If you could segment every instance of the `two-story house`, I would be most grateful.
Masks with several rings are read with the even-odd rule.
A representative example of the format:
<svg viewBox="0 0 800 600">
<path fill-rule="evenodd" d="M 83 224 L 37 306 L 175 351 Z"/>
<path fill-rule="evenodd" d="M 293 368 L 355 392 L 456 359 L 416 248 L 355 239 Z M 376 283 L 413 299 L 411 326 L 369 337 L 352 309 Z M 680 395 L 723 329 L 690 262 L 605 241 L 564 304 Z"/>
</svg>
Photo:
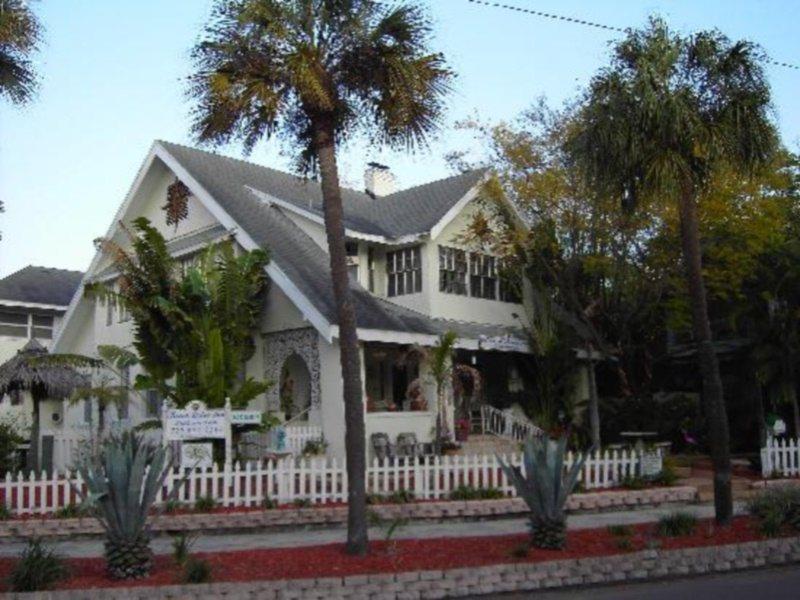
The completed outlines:
<svg viewBox="0 0 800 600">
<path fill-rule="evenodd" d="M 436 418 L 436 392 L 423 353 L 413 350 L 434 346 L 443 332 L 456 332 L 459 359 L 484 373 L 483 401 L 506 406 L 524 391 L 527 344 L 520 324 L 525 312 L 519 294 L 503 283 L 497 258 L 466 247 L 458 240 L 474 210 L 485 172 L 474 171 L 399 191 L 388 168 L 372 163 L 365 173 L 365 191 L 343 189 L 344 216 L 362 359 L 367 433 L 387 433 L 393 440 L 399 433 L 414 432 L 419 441 L 430 441 Z M 129 242 L 119 225 L 145 215 L 163 233 L 174 256 L 188 259 L 211 243 L 230 238 L 244 250 L 267 247 L 272 258 L 267 270 L 271 283 L 257 337 L 257 351 L 246 367 L 248 374 L 277 382 L 252 408 L 278 411 L 287 395 L 293 400 L 287 418 L 321 428 L 332 456 L 344 453 L 344 415 L 337 326 L 323 218 L 320 184 L 251 163 L 158 140 L 153 146 L 106 235 L 124 245 Z M 55 341 L 55 351 L 94 354 L 99 344 L 131 344 L 132 324 L 123 312 L 85 297 L 80 289 L 72 299 L 64 324 Z M 187 217 L 174 226 L 167 224 L 163 208 L 168 187 L 178 179 L 191 191 Z M 113 281 L 117 274 L 106 258 L 98 252 L 87 271 L 85 281 Z M 156 416 L 159 400 L 151 398 L 140 406 L 132 406 L 125 418 L 135 421 Z"/>
<path fill-rule="evenodd" d="M 35 266 L 28 266 L 0 279 L 0 365 L 10 359 L 30 341 L 35 340 L 44 347 L 49 347 L 56 331 L 60 326 L 68 305 L 80 285 L 82 272 Z M 33 411 L 30 396 L 22 391 L 0 398 L 0 421 L 14 425 L 22 435 L 27 435 Z"/>
</svg>

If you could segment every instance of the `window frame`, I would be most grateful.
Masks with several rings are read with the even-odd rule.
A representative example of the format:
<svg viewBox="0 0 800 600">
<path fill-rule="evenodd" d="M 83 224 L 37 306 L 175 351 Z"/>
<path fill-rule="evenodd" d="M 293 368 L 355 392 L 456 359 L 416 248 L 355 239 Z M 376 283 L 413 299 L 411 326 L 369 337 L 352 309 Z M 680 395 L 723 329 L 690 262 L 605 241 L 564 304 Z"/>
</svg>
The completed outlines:
<svg viewBox="0 0 800 600">
<path fill-rule="evenodd" d="M 422 244 L 386 252 L 386 272 L 387 276 L 386 291 L 387 297 L 393 297 L 421 293 L 423 289 L 422 279 L 423 275 L 422 262 Z"/>
<path fill-rule="evenodd" d="M 462 296 L 468 296 L 468 276 L 469 268 L 468 255 L 466 251 L 462 249 L 448 246 L 438 245 L 439 267 L 439 292 L 444 293 Z M 463 266 L 463 270 L 458 267 Z"/>
</svg>

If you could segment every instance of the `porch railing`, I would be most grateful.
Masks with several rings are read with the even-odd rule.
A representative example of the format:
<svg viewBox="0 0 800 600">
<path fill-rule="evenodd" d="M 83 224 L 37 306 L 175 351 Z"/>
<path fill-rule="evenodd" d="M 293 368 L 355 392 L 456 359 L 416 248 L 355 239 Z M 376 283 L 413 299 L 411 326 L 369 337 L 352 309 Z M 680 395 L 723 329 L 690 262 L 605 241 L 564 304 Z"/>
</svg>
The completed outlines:
<svg viewBox="0 0 800 600">
<path fill-rule="evenodd" d="M 483 432 L 494 435 L 511 439 L 515 441 L 521 442 L 531 436 L 537 436 L 542 434 L 542 430 L 525 419 L 516 416 L 488 405 L 481 405 L 481 423 Z"/>
</svg>

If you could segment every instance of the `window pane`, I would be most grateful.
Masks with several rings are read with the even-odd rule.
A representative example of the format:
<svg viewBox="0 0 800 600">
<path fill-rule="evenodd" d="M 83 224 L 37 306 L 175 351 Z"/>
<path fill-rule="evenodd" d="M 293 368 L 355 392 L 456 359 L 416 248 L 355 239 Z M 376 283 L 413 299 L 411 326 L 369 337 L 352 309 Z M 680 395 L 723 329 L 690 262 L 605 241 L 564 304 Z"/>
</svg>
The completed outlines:
<svg viewBox="0 0 800 600">
<path fill-rule="evenodd" d="M 0 335 L 10 336 L 15 337 L 27 337 L 28 333 L 27 326 L 7 325 L 0 323 Z"/>
<path fill-rule="evenodd" d="M 396 295 L 395 282 L 396 276 L 391 274 L 389 275 L 388 276 L 388 290 L 387 292 L 388 296 L 394 296 Z"/>
<path fill-rule="evenodd" d="M 14 324 L 23 325 L 27 326 L 28 320 L 28 316 L 26 313 L 22 313 L 9 311 L 0 311 L 0 323 L 9 324 Z"/>
<path fill-rule="evenodd" d="M 33 325 L 38 326 L 53 327 L 53 316 L 49 315 L 33 315 L 32 317 Z"/>
<path fill-rule="evenodd" d="M 42 327 L 33 327 L 33 337 L 40 339 L 52 339 L 52 328 Z"/>
</svg>

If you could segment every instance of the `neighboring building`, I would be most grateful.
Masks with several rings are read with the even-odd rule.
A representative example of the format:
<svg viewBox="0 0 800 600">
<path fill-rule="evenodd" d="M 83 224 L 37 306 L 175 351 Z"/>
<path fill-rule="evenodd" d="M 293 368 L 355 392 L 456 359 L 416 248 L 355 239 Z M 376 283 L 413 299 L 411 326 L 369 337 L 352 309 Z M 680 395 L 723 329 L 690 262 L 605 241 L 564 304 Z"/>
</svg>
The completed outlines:
<svg viewBox="0 0 800 600">
<path fill-rule="evenodd" d="M 49 347 L 56 331 L 60 326 L 68 305 L 80 285 L 82 272 L 35 266 L 28 266 L 0 280 L 0 365 L 10 359 L 31 340 L 36 339 L 43 347 Z M 20 392 L 0 398 L 0 421 L 13 423 L 24 436 L 28 433 L 32 411 L 31 401 L 28 394 Z"/>
<path fill-rule="evenodd" d="M 404 190 L 394 191 L 394 178 L 386 167 L 371 163 L 365 177 L 366 191 L 342 190 L 354 298 L 362 356 L 367 433 L 387 433 L 392 440 L 405 431 L 415 433 L 419 441 L 429 441 L 435 424 L 435 389 L 425 362 L 402 360 L 413 346 L 432 347 L 444 331 L 456 331 L 460 358 L 484 373 L 485 401 L 505 408 L 525 393 L 527 343 L 520 326 L 525 310 L 518 295 L 499 276 L 499 258 L 465 248 L 458 238 L 477 209 L 476 199 L 486 172 L 474 171 Z M 294 424 L 300 421 L 322 429 L 331 455 L 344 454 L 344 421 L 337 321 L 331 282 L 319 184 L 261 166 L 170 143 L 155 142 L 106 235 L 123 246 L 130 244 L 120 225 L 144 215 L 163 233 L 174 256 L 187 260 L 209 244 L 230 238 L 244 250 L 267 247 L 272 260 L 266 270 L 272 282 L 266 299 L 254 357 L 247 363 L 247 374 L 277 382 L 252 408 L 279 410 L 281 394 L 291 394 L 294 404 L 290 415 Z M 118 308 L 86 298 L 79 289 L 73 297 L 62 328 L 56 338 L 53 351 L 94 354 L 100 344 L 130 345 L 133 323 Z M 163 209 L 168 187 L 178 179 L 190 189 L 188 216 L 175 226 L 167 225 Z M 98 252 L 87 271 L 84 280 L 113 282 L 118 275 L 107 258 Z M 158 416 L 159 401 L 148 396 L 148 401 L 132 405 L 124 419 L 134 423 Z M 420 379 L 429 408 L 413 411 L 406 393 L 410 382 Z M 70 408 L 66 423 L 91 420 L 91 409 Z"/>
</svg>

